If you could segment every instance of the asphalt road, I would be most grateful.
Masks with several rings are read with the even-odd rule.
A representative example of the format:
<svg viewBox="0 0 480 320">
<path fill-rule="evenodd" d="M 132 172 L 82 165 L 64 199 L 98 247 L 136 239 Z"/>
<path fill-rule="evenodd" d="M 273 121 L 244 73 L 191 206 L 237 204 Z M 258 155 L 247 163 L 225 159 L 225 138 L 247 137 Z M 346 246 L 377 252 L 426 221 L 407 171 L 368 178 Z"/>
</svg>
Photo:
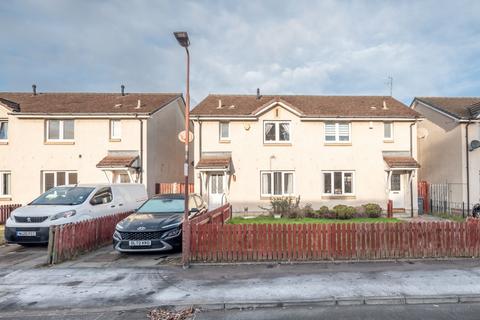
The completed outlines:
<svg viewBox="0 0 480 320">
<path fill-rule="evenodd" d="M 480 304 L 441 304 L 439 305 L 409 305 L 387 306 L 354 306 L 303 308 L 266 309 L 248 310 L 242 311 L 238 310 L 222 311 L 200 312 L 193 318 L 196 320 L 217 320 L 221 319 L 236 320 L 248 320 L 252 319 L 261 320 L 267 320 L 274 319 L 278 320 L 297 319 L 307 320 L 312 319 L 334 319 L 353 320 L 363 319 L 380 320 L 421 319 L 425 320 L 432 319 L 438 320 L 469 319 L 479 319 L 480 309 Z M 20 314 L 12 317 L 0 317 L 3 320 L 7 319 L 42 320 L 50 319 L 55 320 L 72 320 L 76 319 L 87 320 L 122 320 L 126 319 L 133 320 L 143 320 L 147 319 L 148 309 L 141 309 L 139 310 L 108 312 L 109 311 L 84 314 L 74 314 L 50 312 L 33 315 L 24 315 Z"/>
</svg>

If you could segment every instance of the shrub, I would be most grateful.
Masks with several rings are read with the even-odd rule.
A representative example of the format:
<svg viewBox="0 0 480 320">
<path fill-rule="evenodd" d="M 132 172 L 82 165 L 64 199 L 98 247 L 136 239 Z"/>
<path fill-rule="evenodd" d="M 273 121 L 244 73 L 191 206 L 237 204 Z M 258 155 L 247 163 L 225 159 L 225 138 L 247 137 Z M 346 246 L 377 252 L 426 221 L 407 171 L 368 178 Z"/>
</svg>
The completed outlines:
<svg viewBox="0 0 480 320">
<path fill-rule="evenodd" d="M 365 214 L 370 218 L 378 218 L 380 217 L 382 212 L 382 209 L 378 204 L 370 203 L 362 206 L 365 208 Z"/>
<path fill-rule="evenodd" d="M 365 218 L 369 216 L 366 213 L 365 207 L 363 206 L 357 206 L 356 208 L 355 206 L 355 211 L 354 218 Z"/>
<path fill-rule="evenodd" d="M 295 207 L 297 208 L 292 208 L 289 212 L 284 215 L 286 217 L 290 219 L 299 219 L 305 217 L 305 212 L 301 208 Z"/>
<path fill-rule="evenodd" d="M 312 218 L 316 218 L 317 216 L 315 211 L 310 203 L 306 203 L 308 204 L 305 204 L 302 210 L 303 211 L 303 215 L 306 217 Z"/>
<path fill-rule="evenodd" d="M 342 205 L 337 205 L 333 207 L 333 211 L 335 212 L 337 220 L 338 219 L 352 219 L 355 213 L 355 208 L 350 206 Z"/>
<path fill-rule="evenodd" d="M 265 211 L 266 210 L 271 214 L 269 215 L 280 214 L 286 217 L 297 216 L 302 215 L 297 212 L 293 213 L 291 212 L 295 210 L 300 210 L 299 205 L 300 197 L 272 197 L 270 201 L 270 208 L 259 207 Z"/>
</svg>

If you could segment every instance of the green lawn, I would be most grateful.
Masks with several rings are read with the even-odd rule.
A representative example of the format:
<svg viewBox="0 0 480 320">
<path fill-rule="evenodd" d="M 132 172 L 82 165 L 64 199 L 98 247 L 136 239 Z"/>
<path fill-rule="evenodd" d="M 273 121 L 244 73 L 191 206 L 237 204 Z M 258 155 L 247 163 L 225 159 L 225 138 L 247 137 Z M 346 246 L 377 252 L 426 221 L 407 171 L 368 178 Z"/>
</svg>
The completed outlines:
<svg viewBox="0 0 480 320">
<path fill-rule="evenodd" d="M 318 223 L 326 224 L 331 223 L 365 223 L 363 222 L 371 223 L 386 222 L 393 223 L 402 222 L 401 220 L 394 218 L 355 218 L 346 220 L 332 219 L 305 218 L 297 219 L 292 219 L 284 218 L 276 219 L 272 217 L 264 216 L 260 216 L 254 218 L 246 219 L 238 217 L 232 219 L 227 223 L 234 224 L 273 224 L 271 223 L 280 224 L 295 224 Z"/>
</svg>

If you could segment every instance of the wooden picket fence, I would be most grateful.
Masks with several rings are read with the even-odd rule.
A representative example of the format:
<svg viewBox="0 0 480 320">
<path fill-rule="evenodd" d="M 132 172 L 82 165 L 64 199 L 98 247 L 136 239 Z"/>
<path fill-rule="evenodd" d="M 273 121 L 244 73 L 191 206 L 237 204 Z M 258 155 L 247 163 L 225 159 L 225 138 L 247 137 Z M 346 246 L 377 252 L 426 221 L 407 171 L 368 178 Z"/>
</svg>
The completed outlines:
<svg viewBox="0 0 480 320">
<path fill-rule="evenodd" d="M 89 220 L 50 227 L 47 262 L 50 264 L 57 264 L 64 261 L 73 259 L 82 254 L 96 249 L 108 243 L 111 243 L 116 224 L 132 213 L 130 212 L 125 212 Z"/>
<path fill-rule="evenodd" d="M 184 193 L 185 191 L 185 183 L 156 183 L 155 186 L 155 194 L 163 194 L 180 193 Z M 194 191 L 194 185 L 193 183 L 189 183 L 189 193 L 193 193 Z"/>
<path fill-rule="evenodd" d="M 223 224 L 229 220 L 232 216 L 232 207 L 230 204 L 226 204 L 223 206 L 215 209 L 206 213 L 193 218 L 190 223 L 193 224 L 210 224 L 208 223 L 217 224 Z"/>
<path fill-rule="evenodd" d="M 192 224 L 191 229 L 190 258 L 191 262 L 218 262 L 289 261 L 346 260 L 363 260 L 419 258 L 468 257 L 480 257 L 480 222 L 475 220 L 463 222 L 361 223 L 331 224 L 224 224 Z"/>
<path fill-rule="evenodd" d="M 11 212 L 17 208 L 21 207 L 21 205 L 19 204 L 10 204 L 8 205 L 0 205 L 0 225 L 3 224 L 5 224 L 11 214 Z"/>
</svg>

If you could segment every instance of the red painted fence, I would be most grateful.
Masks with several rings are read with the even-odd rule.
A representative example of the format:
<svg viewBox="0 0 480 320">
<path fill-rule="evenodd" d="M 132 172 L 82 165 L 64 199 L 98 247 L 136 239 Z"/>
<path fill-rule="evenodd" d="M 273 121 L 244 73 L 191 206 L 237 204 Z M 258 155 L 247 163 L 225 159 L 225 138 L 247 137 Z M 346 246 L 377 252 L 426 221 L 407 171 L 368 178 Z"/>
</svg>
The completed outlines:
<svg viewBox="0 0 480 320">
<path fill-rule="evenodd" d="M 351 260 L 454 257 L 480 257 L 480 221 L 470 220 L 466 222 L 421 222 L 399 223 L 317 224 L 246 224 L 241 225 L 199 224 L 191 226 L 190 260 L 194 262 L 280 261 Z"/>
<path fill-rule="evenodd" d="M 112 242 L 112 237 L 117 223 L 132 213 L 130 211 L 125 213 L 120 213 L 89 220 L 50 227 L 50 231 L 48 249 L 48 264 L 55 264 L 72 259 L 83 253 L 91 251 L 99 247 Z"/>
<path fill-rule="evenodd" d="M 156 183 L 155 186 L 155 194 L 161 194 L 180 193 L 184 193 L 185 191 L 185 183 Z M 194 185 L 193 183 L 189 183 L 189 193 L 193 193 L 194 191 Z"/>
<path fill-rule="evenodd" d="M 229 220 L 232 216 L 232 207 L 230 204 L 226 204 L 223 206 L 206 213 L 196 217 L 190 220 L 192 225 L 195 224 L 210 224 L 208 223 L 217 224 L 223 224 Z"/>
<path fill-rule="evenodd" d="M 10 205 L 0 205 L 0 224 L 5 224 L 7 220 L 10 216 L 12 211 L 22 206 L 19 204 L 12 204 Z"/>
</svg>

